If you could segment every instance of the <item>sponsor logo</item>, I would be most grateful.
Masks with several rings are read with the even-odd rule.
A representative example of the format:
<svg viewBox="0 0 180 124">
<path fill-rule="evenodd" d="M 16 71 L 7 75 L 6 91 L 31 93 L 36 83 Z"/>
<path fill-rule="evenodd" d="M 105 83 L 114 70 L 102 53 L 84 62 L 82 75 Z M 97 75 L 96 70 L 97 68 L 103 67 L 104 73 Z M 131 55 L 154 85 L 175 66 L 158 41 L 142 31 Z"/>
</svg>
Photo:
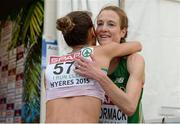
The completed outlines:
<svg viewBox="0 0 180 124">
<path fill-rule="evenodd" d="M 124 81 L 124 77 L 119 77 L 121 78 L 116 78 L 115 83 L 123 83 Z"/>
<path fill-rule="evenodd" d="M 80 56 L 81 56 L 81 52 L 77 52 L 72 54 L 61 56 L 51 56 L 50 59 L 50 64 L 54 64 L 62 62 L 71 61 L 72 61 L 76 58 Z"/>
<path fill-rule="evenodd" d="M 89 57 L 92 52 L 92 49 L 90 48 L 85 48 L 84 50 L 83 48 L 82 55 L 82 56 L 86 58 Z"/>
</svg>

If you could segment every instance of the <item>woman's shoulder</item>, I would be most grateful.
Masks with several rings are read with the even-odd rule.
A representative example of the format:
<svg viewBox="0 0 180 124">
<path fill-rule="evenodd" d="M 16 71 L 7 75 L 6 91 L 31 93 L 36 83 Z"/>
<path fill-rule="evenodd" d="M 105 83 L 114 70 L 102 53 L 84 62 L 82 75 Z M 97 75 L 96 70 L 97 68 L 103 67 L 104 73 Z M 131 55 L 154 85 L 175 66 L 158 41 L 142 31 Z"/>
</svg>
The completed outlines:
<svg viewBox="0 0 180 124">
<path fill-rule="evenodd" d="M 135 53 L 133 54 L 128 56 L 127 61 L 127 66 L 128 70 L 130 73 L 133 72 L 137 72 L 137 71 L 141 73 L 144 73 L 145 66 L 145 62 L 143 56 L 137 53 Z"/>
<path fill-rule="evenodd" d="M 144 57 L 138 53 L 133 53 L 135 54 L 132 54 L 127 57 L 127 61 L 130 62 L 128 61 L 137 62 L 143 62 L 144 64 Z"/>
<path fill-rule="evenodd" d="M 143 83 L 145 79 L 145 62 L 143 56 L 137 53 L 133 54 L 129 56 L 128 55 L 127 64 L 128 72 L 131 74 L 129 75 L 134 74 L 138 77 L 140 77 L 140 80 L 141 78 Z"/>
</svg>

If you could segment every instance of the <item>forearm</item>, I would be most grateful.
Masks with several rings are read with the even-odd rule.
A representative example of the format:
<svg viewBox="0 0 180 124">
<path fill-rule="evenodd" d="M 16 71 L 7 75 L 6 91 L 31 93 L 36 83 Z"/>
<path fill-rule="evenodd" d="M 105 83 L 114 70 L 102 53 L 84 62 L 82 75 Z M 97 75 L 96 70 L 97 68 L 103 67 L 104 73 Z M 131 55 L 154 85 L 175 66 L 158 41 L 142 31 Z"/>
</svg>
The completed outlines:
<svg viewBox="0 0 180 124">
<path fill-rule="evenodd" d="M 126 114 L 129 116 L 130 116 L 135 112 L 136 108 L 136 103 L 135 105 L 132 99 L 128 94 L 123 91 L 112 82 L 110 78 L 109 80 L 109 77 L 105 75 L 102 75 L 98 80 L 100 84 L 101 85 L 105 92 L 114 104 L 117 105 L 118 109 L 119 107 L 120 109 L 121 110 Z"/>
</svg>

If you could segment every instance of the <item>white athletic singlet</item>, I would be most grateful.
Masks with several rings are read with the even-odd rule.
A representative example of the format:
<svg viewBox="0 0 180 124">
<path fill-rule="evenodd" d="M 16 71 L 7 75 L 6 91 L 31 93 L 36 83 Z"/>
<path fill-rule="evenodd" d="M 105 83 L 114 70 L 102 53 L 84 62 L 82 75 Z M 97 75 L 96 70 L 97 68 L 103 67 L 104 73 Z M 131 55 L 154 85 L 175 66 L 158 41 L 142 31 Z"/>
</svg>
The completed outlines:
<svg viewBox="0 0 180 124">
<path fill-rule="evenodd" d="M 77 74 L 73 71 L 75 69 L 74 60 L 76 57 L 81 56 L 87 59 L 91 59 L 89 55 L 93 52 L 93 48 L 88 47 L 86 48 L 82 48 L 80 51 L 71 53 L 63 56 L 50 56 L 50 60 L 49 64 L 48 64 L 45 72 L 46 84 L 46 96 L 47 100 L 51 100 L 53 99 L 66 97 L 81 96 L 85 95 L 86 96 L 92 96 L 101 99 L 102 101 L 103 102 L 105 98 L 105 93 L 101 86 L 100 85 L 96 80 L 88 79 L 90 78 L 83 77 Z"/>
</svg>

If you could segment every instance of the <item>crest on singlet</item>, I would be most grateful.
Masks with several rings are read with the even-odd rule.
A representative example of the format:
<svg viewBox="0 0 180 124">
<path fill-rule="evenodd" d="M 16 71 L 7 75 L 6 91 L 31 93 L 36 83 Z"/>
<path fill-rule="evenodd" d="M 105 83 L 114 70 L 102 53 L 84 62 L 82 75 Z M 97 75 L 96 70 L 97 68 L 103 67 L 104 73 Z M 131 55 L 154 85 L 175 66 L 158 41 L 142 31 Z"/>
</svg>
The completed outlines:
<svg viewBox="0 0 180 124">
<path fill-rule="evenodd" d="M 50 60 L 49 65 L 48 64 L 46 71 L 47 69 L 46 75 L 49 76 L 45 79 L 47 79 L 47 89 L 53 89 L 65 87 L 82 86 L 88 85 L 92 85 L 95 83 L 89 79 L 85 77 L 83 77 L 74 72 L 75 67 L 74 62 L 75 64 L 75 58 L 82 56 L 83 57 L 87 59 L 91 59 L 90 56 L 90 55 L 93 51 L 93 48 L 89 47 L 86 48 L 82 48 L 80 51 L 71 53 L 66 55 L 60 56 L 50 56 Z"/>
</svg>

